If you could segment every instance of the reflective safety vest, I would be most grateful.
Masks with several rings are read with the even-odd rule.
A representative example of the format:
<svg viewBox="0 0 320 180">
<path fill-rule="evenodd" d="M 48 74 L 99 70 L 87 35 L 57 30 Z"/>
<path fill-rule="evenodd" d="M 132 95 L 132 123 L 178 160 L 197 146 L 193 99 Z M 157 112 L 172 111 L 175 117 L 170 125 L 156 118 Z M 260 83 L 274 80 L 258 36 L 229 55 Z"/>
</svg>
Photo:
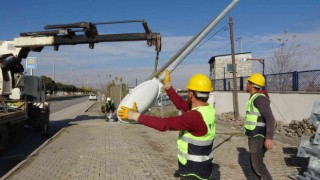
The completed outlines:
<svg viewBox="0 0 320 180">
<path fill-rule="evenodd" d="M 265 137 L 266 133 L 266 126 L 265 121 L 261 116 L 260 112 L 259 111 L 254 105 L 254 101 L 258 96 L 262 96 L 265 98 L 267 98 L 264 94 L 260 93 L 256 93 L 252 95 L 247 103 L 246 110 L 246 115 L 244 127 L 245 127 L 246 135 L 250 137 L 260 136 Z"/>
<path fill-rule="evenodd" d="M 109 111 L 113 112 L 115 109 L 114 105 L 111 101 L 107 101 L 106 104 L 106 111 L 109 112 Z"/>
<path fill-rule="evenodd" d="M 178 147 L 179 172 L 181 176 L 192 176 L 196 177 L 200 179 L 205 179 L 210 177 L 212 170 L 212 164 L 213 156 L 212 152 L 213 142 L 215 135 L 215 109 L 210 105 L 206 105 L 208 106 L 203 106 L 191 109 L 196 110 L 200 112 L 207 127 L 207 133 L 203 136 L 197 137 L 199 136 L 194 136 L 189 132 L 185 130 L 179 132 L 179 137 L 177 141 Z"/>
</svg>

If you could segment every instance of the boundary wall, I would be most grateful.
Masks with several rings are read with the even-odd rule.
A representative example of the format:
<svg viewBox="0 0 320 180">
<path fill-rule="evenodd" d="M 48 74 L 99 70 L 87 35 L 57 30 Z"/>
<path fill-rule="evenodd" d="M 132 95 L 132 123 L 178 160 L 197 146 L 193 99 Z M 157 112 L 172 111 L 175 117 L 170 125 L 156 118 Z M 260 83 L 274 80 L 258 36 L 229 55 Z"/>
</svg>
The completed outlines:
<svg viewBox="0 0 320 180">
<path fill-rule="evenodd" d="M 285 123 L 289 123 L 293 120 L 303 120 L 303 118 L 309 118 L 311 114 L 315 101 L 320 101 L 320 94 L 295 93 L 275 93 L 269 92 L 271 103 L 271 108 L 276 120 L 281 121 Z M 233 95 L 231 91 L 228 92 L 216 91 L 212 94 L 214 94 L 214 104 L 217 114 L 221 114 L 227 112 L 233 112 Z M 249 93 L 243 92 L 238 92 L 238 96 L 239 112 L 242 117 L 245 117 L 246 104 L 249 98 Z"/>
</svg>

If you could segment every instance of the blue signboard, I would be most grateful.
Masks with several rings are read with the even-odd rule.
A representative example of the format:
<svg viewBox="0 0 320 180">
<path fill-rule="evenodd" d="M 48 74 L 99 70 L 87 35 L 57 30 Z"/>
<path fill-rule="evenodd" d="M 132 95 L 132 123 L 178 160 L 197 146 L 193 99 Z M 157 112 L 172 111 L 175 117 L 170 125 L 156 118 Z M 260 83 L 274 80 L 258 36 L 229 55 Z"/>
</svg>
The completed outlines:
<svg viewBox="0 0 320 180">
<path fill-rule="evenodd" d="M 26 69 L 37 69 L 37 57 L 28 57 L 26 60 Z"/>
</svg>

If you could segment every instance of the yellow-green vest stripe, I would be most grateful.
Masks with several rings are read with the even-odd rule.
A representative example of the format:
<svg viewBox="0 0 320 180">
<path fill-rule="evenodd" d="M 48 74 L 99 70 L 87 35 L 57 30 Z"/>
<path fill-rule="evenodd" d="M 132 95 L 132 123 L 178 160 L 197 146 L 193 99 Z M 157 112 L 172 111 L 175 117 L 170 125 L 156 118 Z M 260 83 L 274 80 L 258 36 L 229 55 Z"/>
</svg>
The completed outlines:
<svg viewBox="0 0 320 180">
<path fill-rule="evenodd" d="M 246 110 L 246 116 L 245 125 L 245 129 L 250 130 L 254 130 L 257 126 L 260 127 L 264 127 L 265 125 L 265 123 L 263 122 L 258 122 L 258 119 L 261 115 L 259 111 L 254 105 L 254 100 L 259 96 L 264 96 L 265 98 L 265 95 L 261 93 L 256 93 L 252 95 L 247 103 Z"/>
<path fill-rule="evenodd" d="M 178 159 L 181 164 L 185 165 L 187 162 L 187 160 L 198 162 L 200 162 L 205 161 L 211 158 L 212 158 L 212 154 L 204 155 L 192 155 L 188 154 L 188 145 L 189 143 L 197 146 L 208 146 L 212 145 L 214 137 L 215 137 L 215 112 L 214 108 L 210 105 L 206 105 L 208 106 L 203 106 L 192 109 L 192 110 L 196 110 L 200 112 L 204 120 L 208 130 L 206 135 L 200 137 L 194 136 L 190 133 L 187 131 L 180 131 L 178 140 L 177 141 L 179 151 L 178 155 Z"/>
</svg>

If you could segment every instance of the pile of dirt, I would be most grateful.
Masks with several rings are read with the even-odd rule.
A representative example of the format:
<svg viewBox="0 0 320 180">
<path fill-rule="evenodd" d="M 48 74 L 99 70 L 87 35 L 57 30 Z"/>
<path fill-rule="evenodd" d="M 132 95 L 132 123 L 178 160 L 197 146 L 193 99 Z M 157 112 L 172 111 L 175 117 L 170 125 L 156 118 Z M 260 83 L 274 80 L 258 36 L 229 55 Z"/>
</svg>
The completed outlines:
<svg viewBox="0 0 320 180">
<path fill-rule="evenodd" d="M 310 124 L 307 124 L 306 120 L 302 120 L 304 121 L 293 121 L 292 123 L 288 124 L 278 121 L 276 121 L 275 128 L 274 139 L 281 142 L 296 146 L 300 143 L 300 139 L 298 133 L 304 134 L 311 133 L 314 131 L 312 130 L 308 130 L 308 128 L 311 128 Z M 237 129 L 243 129 L 243 124 L 245 120 L 245 118 L 243 117 L 239 117 L 239 119 L 235 120 L 233 112 L 226 112 L 228 113 L 223 113 L 219 115 L 217 115 L 217 122 L 223 122 L 224 126 L 228 126 L 233 127 Z M 307 131 L 303 132 L 302 132 L 305 128 L 306 130 Z"/>
<path fill-rule="evenodd" d="M 276 123 L 276 132 L 289 137 L 301 137 L 302 135 L 313 136 L 317 130 L 313 125 L 308 122 L 308 118 L 307 120 L 306 118 L 301 121 L 297 120 L 293 120 L 288 124 L 278 121 Z"/>
</svg>

